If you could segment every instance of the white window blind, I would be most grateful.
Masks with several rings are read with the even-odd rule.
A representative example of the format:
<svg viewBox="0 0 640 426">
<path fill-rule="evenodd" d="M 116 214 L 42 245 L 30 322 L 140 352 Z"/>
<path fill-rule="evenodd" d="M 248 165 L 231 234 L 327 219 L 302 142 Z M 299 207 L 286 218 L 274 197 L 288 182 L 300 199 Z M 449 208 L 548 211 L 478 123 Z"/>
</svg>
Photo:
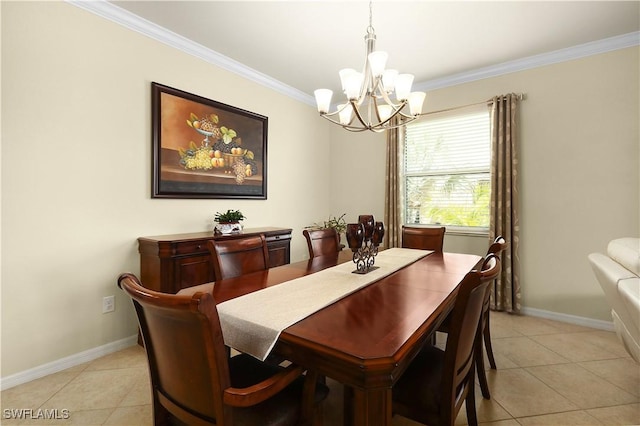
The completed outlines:
<svg viewBox="0 0 640 426">
<path fill-rule="evenodd" d="M 490 180 L 490 117 L 488 107 L 481 105 L 455 111 L 427 116 L 406 126 L 404 145 L 404 216 L 406 224 L 438 224 L 454 228 L 460 228 L 476 230 L 487 230 L 489 225 Z"/>
</svg>

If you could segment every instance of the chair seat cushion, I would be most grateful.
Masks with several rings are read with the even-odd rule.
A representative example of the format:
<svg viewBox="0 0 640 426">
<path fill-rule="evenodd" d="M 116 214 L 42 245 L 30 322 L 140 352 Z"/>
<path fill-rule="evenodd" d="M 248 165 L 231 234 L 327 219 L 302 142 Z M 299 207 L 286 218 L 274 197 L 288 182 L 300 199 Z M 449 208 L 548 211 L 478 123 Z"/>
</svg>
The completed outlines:
<svg viewBox="0 0 640 426">
<path fill-rule="evenodd" d="M 234 425 L 249 426 L 261 425 L 268 426 L 293 425 L 298 423 L 304 383 L 304 378 L 300 377 L 275 396 L 253 407 L 234 407 Z M 231 382 L 232 386 L 240 388 L 247 387 L 267 379 L 280 371 L 282 367 L 268 364 L 261 362 L 247 354 L 240 354 L 231 358 L 229 362 Z M 329 388 L 319 382 L 316 386 L 315 401 L 317 405 L 328 396 Z"/>
<path fill-rule="evenodd" d="M 416 357 L 394 386 L 392 393 L 394 411 L 401 415 L 407 407 L 421 407 L 420 415 L 427 424 L 435 423 L 440 416 L 438 408 L 443 396 L 440 388 L 445 352 L 434 346 L 426 346 Z"/>
</svg>

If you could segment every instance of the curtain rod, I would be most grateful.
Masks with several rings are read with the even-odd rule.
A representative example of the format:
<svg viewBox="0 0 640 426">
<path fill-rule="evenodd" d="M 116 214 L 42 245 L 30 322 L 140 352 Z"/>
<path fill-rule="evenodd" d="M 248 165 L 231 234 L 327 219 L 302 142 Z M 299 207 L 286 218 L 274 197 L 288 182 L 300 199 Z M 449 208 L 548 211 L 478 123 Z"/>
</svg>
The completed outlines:
<svg viewBox="0 0 640 426">
<path fill-rule="evenodd" d="M 421 116 L 435 114 L 445 112 L 453 111 L 466 108 L 471 106 L 484 105 L 482 104 L 488 105 L 492 103 L 494 99 L 490 99 L 483 102 L 478 102 L 461 106 L 454 107 L 440 110 L 422 113 L 420 114 Z M 526 93 L 512 93 L 521 101 L 526 100 Z M 506 95 L 502 95 L 503 99 Z"/>
</svg>

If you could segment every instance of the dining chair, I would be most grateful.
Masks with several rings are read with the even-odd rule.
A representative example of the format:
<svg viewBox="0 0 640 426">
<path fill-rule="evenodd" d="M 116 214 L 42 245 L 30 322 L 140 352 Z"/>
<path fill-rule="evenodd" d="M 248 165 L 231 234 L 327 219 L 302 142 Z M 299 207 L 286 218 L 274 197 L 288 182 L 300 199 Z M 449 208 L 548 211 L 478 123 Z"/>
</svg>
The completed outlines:
<svg viewBox="0 0 640 426">
<path fill-rule="evenodd" d="M 477 344 L 475 353 L 476 369 L 483 398 L 490 399 L 490 392 L 484 366 L 484 355 L 483 346 L 485 348 L 491 369 L 497 369 L 491 343 L 490 324 L 490 309 L 491 287 L 489 286 L 484 297 L 481 321 L 479 326 L 481 331 Z M 492 254 L 499 258 L 508 245 L 502 236 L 497 236 L 487 251 L 487 255 Z M 449 333 L 451 317 L 447 317 L 437 330 L 444 333 Z"/>
<path fill-rule="evenodd" d="M 478 369 L 479 379 L 483 395 L 486 399 L 490 399 L 484 366 L 484 358 L 482 348 L 482 341 L 484 341 L 484 345 L 491 369 L 497 369 L 492 349 L 490 329 L 490 306 L 491 288 L 488 288 L 483 305 L 482 326 L 482 335 L 479 344 L 479 352 L 477 361 L 478 363 L 476 368 Z M 503 251 L 509 246 L 503 236 L 497 236 L 488 249 L 487 254 L 493 254 L 500 258 Z"/>
<path fill-rule="evenodd" d="M 317 383 L 317 374 L 311 370 L 304 373 L 302 367 L 292 364 L 285 368 L 266 364 L 249 355 L 240 354 L 228 359 L 215 301 L 210 293 L 197 293 L 191 296 L 176 295 L 156 292 L 142 287 L 136 275 L 125 273 L 118 277 L 118 286 L 132 297 L 147 355 L 151 379 L 154 425 L 174 424 L 175 418 L 187 425 L 273 425 L 322 424 L 322 402 L 328 394 L 327 386 Z"/>
<path fill-rule="evenodd" d="M 454 305 L 451 315 L 451 326 L 444 351 L 430 344 L 423 347 L 393 387 L 392 391 L 393 413 L 403 416 L 420 423 L 432 425 L 454 425 L 455 419 L 465 401 L 468 425 L 477 425 L 474 384 L 475 380 L 475 369 L 474 354 L 476 343 L 480 333 L 479 324 L 482 314 L 484 295 L 491 281 L 500 274 L 501 264 L 497 256 L 491 254 L 485 257 L 480 270 L 473 270 L 464 277 L 458 288 Z"/>
<path fill-rule="evenodd" d="M 402 225 L 402 247 L 427 250 L 432 250 L 436 252 L 443 252 L 443 244 L 446 227 L 419 227 Z"/>
<path fill-rule="evenodd" d="M 306 240 L 310 258 L 312 258 L 323 255 L 332 254 L 337 254 L 340 250 L 340 246 L 339 235 L 335 228 L 327 228 L 323 229 L 307 229 L 303 230 L 303 234 Z"/>
<path fill-rule="evenodd" d="M 257 271 L 269 269 L 269 257 L 266 239 L 263 233 L 256 236 L 236 238 L 231 237 L 215 240 L 209 240 L 207 244 L 210 254 L 216 280 L 220 280 L 234 277 Z"/>
<path fill-rule="evenodd" d="M 494 371 L 496 368 L 496 362 L 493 356 L 493 349 L 491 346 L 491 330 L 489 322 L 489 305 L 491 301 L 491 288 L 485 297 L 484 306 L 482 310 L 482 320 L 484 324 L 482 330 L 482 336 L 484 341 L 484 345 L 487 352 L 487 357 L 489 360 L 489 364 Z M 498 235 L 487 251 L 487 254 L 494 254 L 502 260 L 502 253 L 509 245 L 502 235 Z M 484 364 L 481 356 L 480 361 Z"/>
</svg>

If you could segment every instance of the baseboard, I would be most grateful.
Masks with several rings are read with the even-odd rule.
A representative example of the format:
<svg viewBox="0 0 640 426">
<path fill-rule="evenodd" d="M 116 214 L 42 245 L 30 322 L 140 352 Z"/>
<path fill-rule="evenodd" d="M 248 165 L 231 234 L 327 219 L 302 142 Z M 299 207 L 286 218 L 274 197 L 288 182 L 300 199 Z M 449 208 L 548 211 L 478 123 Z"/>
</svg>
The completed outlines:
<svg viewBox="0 0 640 426">
<path fill-rule="evenodd" d="M 137 344 L 137 334 L 132 336 L 91 349 L 21 372 L 13 374 L 9 376 L 0 378 L 0 390 L 5 390 L 43 377 L 90 361 Z"/>
<path fill-rule="evenodd" d="M 521 312 L 526 315 L 548 319 L 592 328 L 602 330 L 616 332 L 612 321 L 605 321 L 571 315 L 532 308 L 528 308 L 524 307 Z"/>
<path fill-rule="evenodd" d="M 18 373 L 6 377 L 0 378 L 0 390 L 5 390 L 18 385 L 85 363 L 109 354 L 137 344 L 137 334 L 123 339 L 67 357 Z M 616 331 L 612 322 L 598 320 L 566 314 L 525 307 L 521 312 L 526 315 L 548 319 L 607 331 Z"/>
</svg>

